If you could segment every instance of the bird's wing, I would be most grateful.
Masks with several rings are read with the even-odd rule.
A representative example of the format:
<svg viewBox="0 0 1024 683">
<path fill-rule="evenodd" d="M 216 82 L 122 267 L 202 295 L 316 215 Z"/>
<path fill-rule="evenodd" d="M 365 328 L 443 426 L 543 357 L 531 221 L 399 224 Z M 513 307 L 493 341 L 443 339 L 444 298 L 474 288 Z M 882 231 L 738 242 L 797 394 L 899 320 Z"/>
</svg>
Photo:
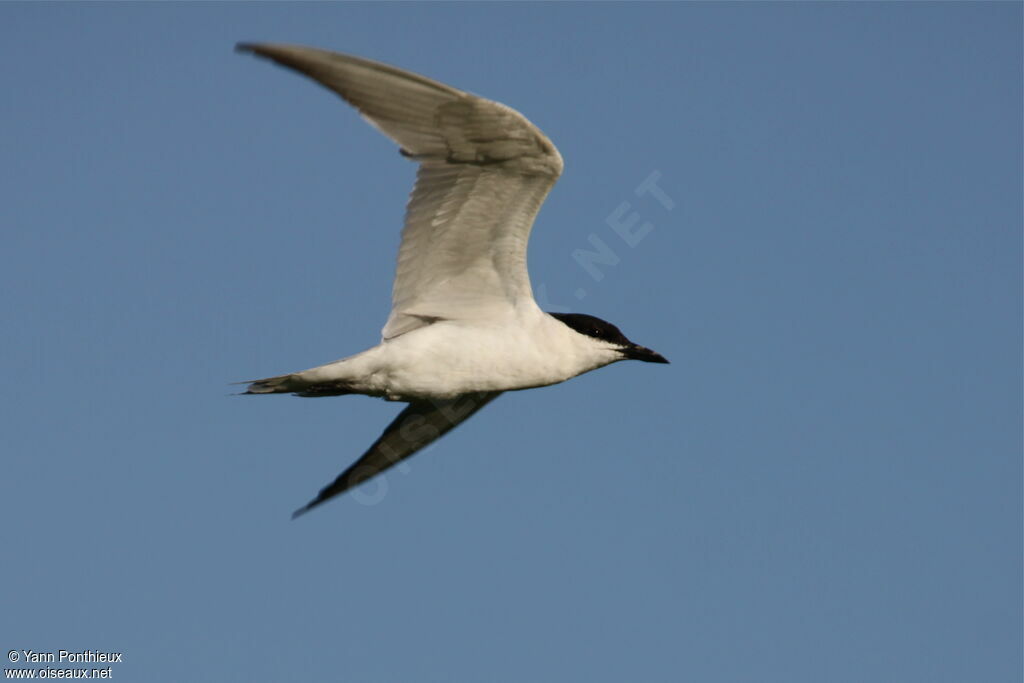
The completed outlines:
<svg viewBox="0 0 1024 683">
<path fill-rule="evenodd" d="M 363 455 L 360 459 L 347 469 L 305 506 L 295 511 L 292 518 L 300 516 L 330 499 L 368 480 L 428 445 L 470 417 L 502 392 L 486 392 L 475 394 L 469 394 L 450 400 L 433 402 L 429 401 L 410 403 L 388 426 L 383 433 Z"/>
<path fill-rule="evenodd" d="M 563 169 L 562 157 L 548 138 L 522 115 L 508 107 L 403 70 L 369 60 L 306 47 L 263 44 L 240 44 L 237 49 L 251 52 L 305 74 L 341 96 L 377 128 L 400 146 L 402 153 L 420 163 L 414 190 L 408 203 L 393 292 L 393 308 L 382 333 L 386 340 L 438 319 L 477 319 L 501 314 L 533 298 L 526 266 L 526 248 L 535 215 Z"/>
</svg>

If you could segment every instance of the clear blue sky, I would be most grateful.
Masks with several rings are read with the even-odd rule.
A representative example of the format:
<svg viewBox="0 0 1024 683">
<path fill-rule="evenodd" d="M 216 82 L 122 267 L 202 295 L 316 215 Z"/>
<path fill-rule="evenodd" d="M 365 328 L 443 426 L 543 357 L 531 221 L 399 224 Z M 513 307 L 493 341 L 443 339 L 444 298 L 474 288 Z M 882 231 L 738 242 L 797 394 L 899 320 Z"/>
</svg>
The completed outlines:
<svg viewBox="0 0 1024 683">
<path fill-rule="evenodd" d="M 1021 3 L 715 4 L 237 4 L 0 4 L 2 288 L 3 579 L 0 648 L 123 651 L 113 677 L 125 681 L 689 681 L 957 683 L 1021 680 Z M 529 267 L 547 306 L 599 315 L 672 360 L 672 366 L 622 363 L 556 387 L 506 395 L 388 479 L 292 522 L 288 516 L 362 452 L 400 407 L 368 398 L 233 397 L 228 383 L 317 365 L 374 345 L 386 317 L 402 212 L 415 167 L 332 95 L 296 75 L 231 50 L 237 40 L 293 42 L 341 50 L 399 65 L 519 108 L 560 146 L 567 170 L 538 218 Z M 607 223 L 624 204 L 653 227 L 631 247 Z M 572 256 L 597 241 L 612 253 L 597 279 Z M 655 171 L 673 207 L 634 192 Z"/>
</svg>

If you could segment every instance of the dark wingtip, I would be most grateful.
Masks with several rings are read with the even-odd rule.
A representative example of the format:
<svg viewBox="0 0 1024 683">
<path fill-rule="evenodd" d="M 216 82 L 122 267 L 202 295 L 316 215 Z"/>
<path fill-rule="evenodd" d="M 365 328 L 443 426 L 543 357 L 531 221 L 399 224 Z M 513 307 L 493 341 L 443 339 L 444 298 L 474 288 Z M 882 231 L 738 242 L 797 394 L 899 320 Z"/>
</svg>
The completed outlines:
<svg viewBox="0 0 1024 683">
<path fill-rule="evenodd" d="M 293 512 L 291 517 L 293 520 L 309 512 L 315 508 L 321 505 L 331 498 L 336 494 L 333 493 L 325 495 L 326 487 L 311 501 Z"/>
<path fill-rule="evenodd" d="M 253 53 L 257 52 L 258 45 L 254 43 L 240 42 L 235 44 L 234 50 L 239 53 Z"/>
<path fill-rule="evenodd" d="M 310 511 L 315 506 L 317 501 L 314 501 L 294 511 L 291 516 L 291 519 L 294 520 Z"/>
</svg>

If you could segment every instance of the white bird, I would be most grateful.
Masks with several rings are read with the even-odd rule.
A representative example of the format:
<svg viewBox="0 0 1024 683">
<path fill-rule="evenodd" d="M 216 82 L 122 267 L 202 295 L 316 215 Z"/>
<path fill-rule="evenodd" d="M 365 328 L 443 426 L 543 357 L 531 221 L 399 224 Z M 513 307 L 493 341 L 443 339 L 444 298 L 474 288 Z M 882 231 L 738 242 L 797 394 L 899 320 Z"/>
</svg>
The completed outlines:
<svg viewBox="0 0 1024 683">
<path fill-rule="evenodd" d="M 236 49 L 264 57 L 316 80 L 354 106 L 367 121 L 400 146 L 401 154 L 420 163 L 415 186 L 408 203 L 393 290 L 392 308 L 377 346 L 326 365 L 251 382 L 247 394 L 288 393 L 309 397 L 362 394 L 409 403 L 364 455 L 292 516 L 298 516 L 370 478 L 433 442 L 505 391 L 552 385 L 620 360 L 631 359 L 667 364 L 660 354 L 631 342 L 613 325 L 590 315 L 543 312 L 534 300 L 526 265 L 527 242 L 536 214 L 564 167 L 559 151 L 539 129 L 514 109 L 403 70 L 373 61 L 314 48 L 269 44 L 239 44 Z"/>
</svg>

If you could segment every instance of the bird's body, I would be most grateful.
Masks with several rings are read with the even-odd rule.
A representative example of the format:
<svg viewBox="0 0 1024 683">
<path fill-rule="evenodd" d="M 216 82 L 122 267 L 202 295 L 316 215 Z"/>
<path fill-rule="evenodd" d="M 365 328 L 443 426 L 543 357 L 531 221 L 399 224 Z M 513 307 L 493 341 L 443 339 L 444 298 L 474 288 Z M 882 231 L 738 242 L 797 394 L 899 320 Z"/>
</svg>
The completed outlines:
<svg viewBox="0 0 1024 683">
<path fill-rule="evenodd" d="M 311 395 L 322 395 L 354 393 L 380 397 L 394 401 L 445 400 L 469 393 L 526 389 L 558 383 L 620 359 L 619 352 L 610 349 L 603 354 L 573 344 L 578 333 L 548 314 L 534 306 L 509 311 L 509 317 L 484 322 L 441 320 L 382 343 L 361 353 L 315 368 L 254 383 L 251 393 L 275 393 L 288 392 Z"/>
<path fill-rule="evenodd" d="M 311 369 L 251 382 L 247 394 L 290 393 L 310 397 L 362 394 L 410 403 L 364 455 L 296 515 L 308 510 L 379 473 L 443 435 L 503 392 L 555 384 L 625 358 L 666 363 L 662 356 L 628 340 L 615 326 L 586 314 L 545 314 L 534 301 L 526 265 L 526 247 L 536 214 L 563 169 L 562 159 L 554 145 L 524 116 L 506 106 L 387 65 L 317 49 L 277 45 L 239 45 L 240 50 L 252 52 L 310 76 L 356 107 L 366 120 L 401 146 L 402 154 L 420 163 L 415 189 L 408 203 L 393 291 L 393 304 L 379 345 L 355 355 Z"/>
</svg>

